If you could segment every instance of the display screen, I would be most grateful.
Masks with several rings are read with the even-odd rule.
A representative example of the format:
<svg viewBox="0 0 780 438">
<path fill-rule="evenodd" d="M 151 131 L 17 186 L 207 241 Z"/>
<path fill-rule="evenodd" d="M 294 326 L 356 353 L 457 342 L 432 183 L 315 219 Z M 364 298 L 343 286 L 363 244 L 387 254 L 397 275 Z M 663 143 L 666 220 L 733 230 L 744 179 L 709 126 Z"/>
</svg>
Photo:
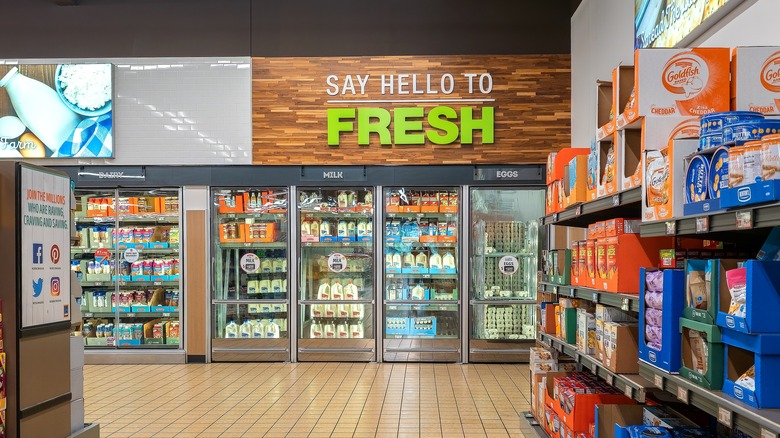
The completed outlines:
<svg viewBox="0 0 780 438">
<path fill-rule="evenodd" d="M 111 64 L 92 64 L 0 65 L 0 158 L 113 158 L 112 116 L 113 84 Z"/>
<path fill-rule="evenodd" d="M 742 0 L 634 0 L 635 6 L 635 48 L 666 47 L 673 47 L 704 23 L 710 23 L 715 19 L 714 15 L 720 11 L 724 12 L 727 6 L 731 7 Z"/>
</svg>

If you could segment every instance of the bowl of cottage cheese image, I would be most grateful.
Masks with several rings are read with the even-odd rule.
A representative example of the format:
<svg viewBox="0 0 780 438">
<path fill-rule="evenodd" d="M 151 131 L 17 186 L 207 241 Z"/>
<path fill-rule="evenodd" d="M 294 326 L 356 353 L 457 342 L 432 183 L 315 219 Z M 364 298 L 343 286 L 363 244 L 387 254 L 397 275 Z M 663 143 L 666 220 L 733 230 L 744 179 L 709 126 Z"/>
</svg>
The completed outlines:
<svg viewBox="0 0 780 438">
<path fill-rule="evenodd" d="M 87 117 L 98 117 L 112 110 L 112 75 L 111 64 L 62 64 L 57 66 L 55 74 L 55 89 L 66 106 L 79 115 Z"/>
</svg>

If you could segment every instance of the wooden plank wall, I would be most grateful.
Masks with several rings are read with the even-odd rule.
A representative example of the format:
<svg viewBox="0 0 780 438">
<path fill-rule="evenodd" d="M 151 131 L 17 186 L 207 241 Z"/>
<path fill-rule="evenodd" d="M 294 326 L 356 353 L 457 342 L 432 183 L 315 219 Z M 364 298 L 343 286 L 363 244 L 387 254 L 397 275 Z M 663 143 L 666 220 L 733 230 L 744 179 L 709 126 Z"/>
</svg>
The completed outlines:
<svg viewBox="0 0 780 438">
<path fill-rule="evenodd" d="M 470 55 L 466 56 L 400 56 L 321 58 L 253 58 L 252 95 L 253 163 L 266 165 L 359 164 L 503 164 L 544 163 L 548 153 L 570 145 L 570 55 Z M 373 135 L 369 146 L 358 146 L 356 133 L 342 133 L 340 146 L 327 146 L 327 108 L 368 106 L 385 108 L 419 106 L 431 109 L 437 103 L 401 103 L 347 104 L 326 102 L 335 99 L 372 99 L 441 98 L 443 94 L 433 95 L 382 95 L 380 77 L 385 74 L 417 73 L 418 83 L 430 73 L 435 85 L 443 73 L 451 73 L 455 79 L 455 91 L 446 98 L 495 98 L 493 103 L 443 103 L 456 109 L 465 105 L 475 106 L 475 118 L 479 118 L 479 105 L 493 105 L 495 109 L 495 143 L 482 145 L 480 133 L 475 134 L 474 144 L 395 146 L 380 146 L 378 136 Z M 329 74 L 338 75 L 341 85 L 346 74 L 370 75 L 365 95 L 328 96 L 326 79 Z M 468 92 L 468 82 L 462 73 L 480 73 L 489 72 L 493 79 L 493 91 L 488 95 Z M 417 87 L 426 88 L 424 82 Z"/>
</svg>

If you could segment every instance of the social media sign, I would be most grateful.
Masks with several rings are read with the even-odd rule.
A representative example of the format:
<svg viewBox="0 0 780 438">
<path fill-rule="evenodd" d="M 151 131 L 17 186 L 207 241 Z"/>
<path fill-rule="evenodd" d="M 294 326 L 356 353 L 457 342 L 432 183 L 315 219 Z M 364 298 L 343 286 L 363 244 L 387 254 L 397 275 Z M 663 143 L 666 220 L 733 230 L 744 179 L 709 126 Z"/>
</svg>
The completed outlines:
<svg viewBox="0 0 780 438">
<path fill-rule="evenodd" d="M 43 264 L 43 244 L 39 243 L 34 243 L 32 244 L 33 250 L 33 264 Z"/>
<path fill-rule="evenodd" d="M 59 296 L 60 294 L 60 278 L 58 277 L 54 277 L 51 279 L 50 290 L 50 294 L 53 296 Z"/>
<path fill-rule="evenodd" d="M 58 262 L 59 264 L 60 256 L 60 250 L 58 245 L 55 244 L 51 246 L 50 252 L 50 256 L 52 263 L 56 265 Z"/>
</svg>

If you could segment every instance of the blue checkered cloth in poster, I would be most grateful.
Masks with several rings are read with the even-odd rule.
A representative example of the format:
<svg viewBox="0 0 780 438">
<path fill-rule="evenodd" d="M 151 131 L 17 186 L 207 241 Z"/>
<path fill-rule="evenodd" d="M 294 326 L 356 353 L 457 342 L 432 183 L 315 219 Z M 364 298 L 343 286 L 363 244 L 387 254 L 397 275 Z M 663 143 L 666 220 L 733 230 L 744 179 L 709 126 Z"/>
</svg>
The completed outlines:
<svg viewBox="0 0 780 438">
<path fill-rule="evenodd" d="M 108 158 L 112 157 L 112 150 L 113 146 L 112 135 L 112 110 L 107 113 L 97 117 L 89 117 L 84 119 L 78 124 L 73 133 L 52 156 L 55 157 L 69 157 L 90 158 L 101 157 Z"/>
</svg>

